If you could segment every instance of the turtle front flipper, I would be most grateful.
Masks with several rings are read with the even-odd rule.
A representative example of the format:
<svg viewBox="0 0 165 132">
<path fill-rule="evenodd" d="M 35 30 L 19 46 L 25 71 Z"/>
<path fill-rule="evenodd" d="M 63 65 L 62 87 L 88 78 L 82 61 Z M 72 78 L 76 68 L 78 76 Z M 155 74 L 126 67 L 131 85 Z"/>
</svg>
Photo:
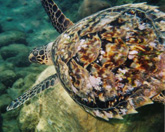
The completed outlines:
<svg viewBox="0 0 165 132">
<path fill-rule="evenodd" d="M 41 0 L 42 4 L 45 9 L 45 10 L 50 18 L 53 26 L 54 26 L 56 30 L 60 33 L 64 32 L 66 29 L 73 25 L 73 22 L 65 16 L 55 3 L 53 0 Z"/>
<path fill-rule="evenodd" d="M 55 75 L 52 75 L 47 78 L 39 84 L 33 87 L 31 87 L 33 88 L 29 90 L 19 97 L 11 102 L 10 105 L 5 109 L 8 111 L 12 110 L 17 108 L 23 104 L 31 98 L 40 93 L 46 89 L 50 88 L 57 84 L 58 83 L 58 79 L 57 74 L 53 74 Z"/>
</svg>

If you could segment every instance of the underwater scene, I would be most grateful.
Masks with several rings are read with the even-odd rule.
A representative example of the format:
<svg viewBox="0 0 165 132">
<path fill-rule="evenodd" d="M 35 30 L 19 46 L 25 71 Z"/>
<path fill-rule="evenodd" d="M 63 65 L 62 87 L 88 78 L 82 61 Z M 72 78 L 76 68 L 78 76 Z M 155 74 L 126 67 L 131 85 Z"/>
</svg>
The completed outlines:
<svg viewBox="0 0 165 132">
<path fill-rule="evenodd" d="M 164 50 L 165 28 L 165 0 L 0 0 L 0 132 L 164 132 L 164 128 L 165 80 L 165 54 Z"/>
</svg>

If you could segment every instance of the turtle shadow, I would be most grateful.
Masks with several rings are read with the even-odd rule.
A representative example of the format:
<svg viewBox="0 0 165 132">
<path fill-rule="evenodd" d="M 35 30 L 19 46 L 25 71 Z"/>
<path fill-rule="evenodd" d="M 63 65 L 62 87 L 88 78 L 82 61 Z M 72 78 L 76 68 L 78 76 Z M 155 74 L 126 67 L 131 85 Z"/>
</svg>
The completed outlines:
<svg viewBox="0 0 165 132">
<path fill-rule="evenodd" d="M 152 105 L 147 105 L 139 108 L 137 109 L 138 113 L 137 114 L 127 115 L 123 116 L 123 118 L 122 120 L 118 119 L 110 119 L 110 120 L 106 122 L 110 124 L 113 126 L 117 125 L 119 127 L 123 127 L 122 132 L 156 132 L 164 132 L 164 105 L 162 104 L 156 103 Z"/>
</svg>

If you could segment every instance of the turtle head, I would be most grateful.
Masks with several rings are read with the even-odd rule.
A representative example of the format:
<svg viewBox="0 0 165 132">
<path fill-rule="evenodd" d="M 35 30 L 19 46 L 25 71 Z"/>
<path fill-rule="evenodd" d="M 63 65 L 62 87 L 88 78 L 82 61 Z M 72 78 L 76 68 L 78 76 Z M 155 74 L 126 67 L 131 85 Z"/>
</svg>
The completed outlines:
<svg viewBox="0 0 165 132">
<path fill-rule="evenodd" d="M 29 57 L 29 61 L 32 63 L 36 63 L 48 65 L 53 65 L 51 53 L 51 50 L 53 42 L 52 42 L 47 45 L 35 48 L 30 52 Z"/>
</svg>

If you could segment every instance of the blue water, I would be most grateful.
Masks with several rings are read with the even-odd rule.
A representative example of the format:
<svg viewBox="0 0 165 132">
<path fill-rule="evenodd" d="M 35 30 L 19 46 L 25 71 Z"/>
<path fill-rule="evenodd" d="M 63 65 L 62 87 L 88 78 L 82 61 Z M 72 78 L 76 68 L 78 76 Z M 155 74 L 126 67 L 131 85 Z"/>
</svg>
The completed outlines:
<svg viewBox="0 0 165 132">
<path fill-rule="evenodd" d="M 28 89 L 29 89 L 36 79 L 38 74 L 46 68 L 46 66 L 42 66 L 35 64 L 31 64 L 28 59 L 28 56 L 31 49 L 37 46 L 44 45 L 50 42 L 54 41 L 59 34 L 53 27 L 46 13 L 41 4 L 40 0 L 0 0 L 0 132 L 25 132 L 25 130 L 28 132 L 34 132 L 34 129 L 24 129 L 20 127 L 19 116 L 19 111 L 22 109 L 20 108 L 13 111 L 6 112 L 6 108 L 9 103 Z M 162 104 L 157 104 L 138 109 L 140 110 L 139 114 L 134 116 L 128 116 L 124 122 L 127 122 L 128 119 L 130 123 L 135 121 L 134 126 L 128 125 L 126 129 L 131 132 L 163 132 L 163 128 L 164 124 L 163 119 L 164 114 L 163 109 L 164 109 Z M 147 2 L 150 4 L 160 6 L 161 11 L 165 9 L 165 1 L 163 0 L 112 0 L 106 0 L 106 4 L 103 6 L 99 6 L 91 4 L 86 12 L 79 8 L 84 0 L 56 0 L 57 3 L 67 17 L 71 19 L 74 22 L 79 21 L 83 17 L 89 15 L 95 11 L 103 9 L 109 7 L 128 3 Z M 148 129 L 140 127 L 140 122 L 144 121 L 149 128 Z M 123 121 L 115 121 L 111 123 L 115 123 L 119 124 Z M 95 6 L 91 8 L 95 9 L 90 11 L 90 6 Z M 101 130 L 96 132 L 102 132 Z M 137 126 L 135 125 L 137 121 Z M 111 130 L 106 131 L 111 132 Z M 141 124 L 142 126 L 145 124 Z M 80 128 L 82 131 L 84 130 Z M 125 132 L 125 130 L 122 131 Z"/>
</svg>

